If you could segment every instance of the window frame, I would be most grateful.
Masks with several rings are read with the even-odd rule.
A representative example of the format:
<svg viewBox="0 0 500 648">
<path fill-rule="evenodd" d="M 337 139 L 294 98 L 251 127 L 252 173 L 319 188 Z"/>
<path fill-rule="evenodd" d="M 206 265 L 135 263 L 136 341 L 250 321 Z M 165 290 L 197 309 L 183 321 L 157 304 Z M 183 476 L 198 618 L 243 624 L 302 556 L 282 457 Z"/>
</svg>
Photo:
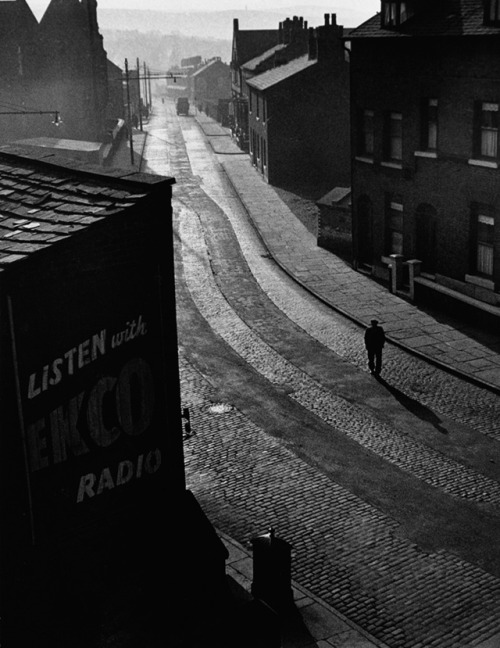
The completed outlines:
<svg viewBox="0 0 500 648">
<path fill-rule="evenodd" d="M 387 196 L 386 211 L 386 249 L 388 255 L 395 254 L 403 255 L 404 245 L 404 208 L 402 200 L 400 196 Z M 395 245 L 394 234 L 398 234 L 400 239 L 399 243 Z M 398 217 L 398 225 L 394 227 L 395 217 Z"/>
<path fill-rule="evenodd" d="M 472 227 L 471 248 L 471 271 L 474 276 L 483 278 L 489 280 L 494 280 L 495 272 L 495 241 L 496 229 L 498 226 L 498 220 L 492 206 L 476 203 L 471 206 L 471 223 Z M 488 261 L 483 251 L 490 250 L 490 260 Z M 481 265 L 488 262 L 492 265 L 489 269 Z"/>
<path fill-rule="evenodd" d="M 382 0 L 381 11 L 381 26 L 387 29 L 396 28 L 403 24 L 414 15 L 410 2 L 406 0 Z"/>
<path fill-rule="evenodd" d="M 488 0 L 485 2 L 484 17 L 484 23 L 488 25 L 500 25 L 500 0 Z"/>
<path fill-rule="evenodd" d="M 435 97 L 428 97 L 422 100 L 421 113 L 421 139 L 420 143 L 422 151 L 426 151 L 435 153 L 438 149 L 439 137 L 439 100 Z M 431 125 L 434 125 L 434 134 L 432 137 L 433 142 L 431 142 Z"/>
<path fill-rule="evenodd" d="M 367 158 L 373 159 L 374 155 L 374 148 L 375 132 L 374 123 L 375 115 L 373 110 L 369 109 L 360 109 L 358 116 L 358 130 L 357 155 Z M 371 147 L 366 144 L 371 140 Z"/>
<path fill-rule="evenodd" d="M 395 111 L 386 112 L 384 128 L 384 144 L 383 148 L 384 154 L 384 162 L 402 165 L 403 157 L 403 116 L 401 112 Z M 394 129 L 395 125 L 399 123 L 400 124 L 399 131 L 395 137 Z M 393 146 L 395 141 L 399 141 L 400 143 L 398 147 Z M 394 154 L 399 148 L 399 156 L 395 156 Z"/>
<path fill-rule="evenodd" d="M 474 142 L 474 158 L 480 160 L 494 162 L 498 162 L 500 149 L 499 145 L 500 133 L 500 104 L 496 101 L 477 101 L 475 105 Z M 487 142 L 487 133 L 495 133 L 494 142 L 494 154 L 490 155 L 484 149 Z M 491 117 L 491 124 L 488 123 L 487 114 L 496 115 L 496 118 Z M 485 106 L 496 108 L 486 111 Z"/>
</svg>

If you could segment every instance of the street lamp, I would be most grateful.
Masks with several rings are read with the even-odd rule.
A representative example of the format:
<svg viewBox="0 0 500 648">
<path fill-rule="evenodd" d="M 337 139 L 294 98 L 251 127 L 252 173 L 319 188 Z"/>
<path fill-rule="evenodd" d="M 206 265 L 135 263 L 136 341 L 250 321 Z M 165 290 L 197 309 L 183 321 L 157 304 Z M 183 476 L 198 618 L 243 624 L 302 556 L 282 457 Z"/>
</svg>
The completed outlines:
<svg viewBox="0 0 500 648">
<path fill-rule="evenodd" d="M 54 118 L 51 123 L 57 126 L 63 124 L 59 111 L 55 110 L 43 111 L 19 110 L 14 111 L 0 111 L 0 115 L 41 115 L 45 114 L 54 115 Z"/>
</svg>

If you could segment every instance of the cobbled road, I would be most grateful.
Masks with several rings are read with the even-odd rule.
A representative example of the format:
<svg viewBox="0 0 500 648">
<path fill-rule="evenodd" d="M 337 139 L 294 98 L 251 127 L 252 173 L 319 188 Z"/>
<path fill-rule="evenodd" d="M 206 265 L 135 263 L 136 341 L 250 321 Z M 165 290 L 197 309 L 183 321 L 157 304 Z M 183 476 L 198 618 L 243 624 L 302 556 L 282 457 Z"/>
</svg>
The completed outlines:
<svg viewBox="0 0 500 648">
<path fill-rule="evenodd" d="M 177 117 L 171 105 L 165 105 L 151 118 L 144 155 L 149 171 L 175 176 L 174 214 L 180 367 L 183 406 L 190 409 L 193 435 L 185 439 L 186 481 L 214 525 L 245 545 L 271 526 L 293 546 L 293 578 L 387 645 L 396 648 L 462 648 L 477 646 L 500 630 L 500 397 L 450 375 L 390 345 L 385 349 L 383 379 L 377 381 L 367 372 L 362 330 L 305 292 L 273 263 L 224 173 L 222 163 L 230 165 L 230 156 L 216 156 L 194 117 Z"/>
</svg>

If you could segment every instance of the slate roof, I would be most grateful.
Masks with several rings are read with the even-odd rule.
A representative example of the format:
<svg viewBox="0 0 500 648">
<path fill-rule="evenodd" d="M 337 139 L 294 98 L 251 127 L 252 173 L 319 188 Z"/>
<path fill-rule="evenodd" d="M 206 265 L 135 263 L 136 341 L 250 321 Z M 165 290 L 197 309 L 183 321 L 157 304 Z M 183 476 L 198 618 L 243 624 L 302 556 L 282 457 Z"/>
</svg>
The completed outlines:
<svg viewBox="0 0 500 648">
<path fill-rule="evenodd" d="M 253 71 L 263 62 L 274 56 L 275 53 L 280 51 L 286 48 L 288 46 L 285 44 L 278 44 L 273 47 L 269 49 L 242 65 L 242 68 L 249 71 Z"/>
<path fill-rule="evenodd" d="M 236 50 L 237 60 L 232 62 L 238 65 L 242 65 L 252 59 L 271 48 L 278 43 L 279 33 L 278 29 L 270 30 L 238 30 L 234 34 L 233 52 L 235 46 Z"/>
<path fill-rule="evenodd" d="M 348 39 L 381 37 L 388 38 L 400 37 L 459 36 L 475 36 L 500 35 L 500 27 L 485 25 L 483 20 L 484 12 L 482 0 L 442 0 L 441 3 L 434 3 L 421 12 L 405 22 L 398 29 L 385 29 L 381 27 L 379 13 L 349 33 Z"/>
<path fill-rule="evenodd" d="M 303 71 L 317 64 L 317 59 L 309 59 L 308 53 L 285 64 L 279 66 L 254 77 L 246 82 L 248 85 L 258 90 L 266 90 Z"/>
<path fill-rule="evenodd" d="M 217 64 L 222 66 L 227 67 L 229 74 L 229 66 L 228 66 L 219 59 L 215 59 L 208 62 L 194 72 L 193 72 L 191 76 L 194 77 L 198 76 L 204 73 L 211 67 Z"/>
<path fill-rule="evenodd" d="M 9 266 L 80 231 L 105 218 L 116 215 L 144 200 L 161 183 L 173 184 L 175 179 L 138 173 L 130 169 L 111 169 L 107 171 L 97 167 L 20 147 L 7 145 L 0 148 L 0 273 Z"/>
</svg>

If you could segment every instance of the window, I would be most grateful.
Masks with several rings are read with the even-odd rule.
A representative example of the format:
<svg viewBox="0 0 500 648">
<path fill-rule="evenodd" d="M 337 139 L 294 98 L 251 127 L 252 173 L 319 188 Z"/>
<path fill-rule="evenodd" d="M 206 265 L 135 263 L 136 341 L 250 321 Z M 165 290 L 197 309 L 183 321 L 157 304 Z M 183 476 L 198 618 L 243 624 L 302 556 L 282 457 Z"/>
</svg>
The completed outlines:
<svg viewBox="0 0 500 648">
<path fill-rule="evenodd" d="M 263 98 L 262 105 L 262 118 L 263 122 L 266 122 L 267 116 L 267 103 L 265 99 L 266 98 Z"/>
<path fill-rule="evenodd" d="M 493 276 L 494 254 L 494 217 L 489 215 L 478 213 L 476 216 L 476 273 L 489 277 Z"/>
<path fill-rule="evenodd" d="M 498 154 L 498 119 L 499 103 L 481 102 L 477 104 L 476 113 L 476 155 L 482 158 L 497 158 Z"/>
<path fill-rule="evenodd" d="M 386 119 L 386 125 L 384 141 L 385 155 L 385 159 L 390 161 L 399 162 L 402 160 L 402 113 L 390 112 Z"/>
<path fill-rule="evenodd" d="M 253 110 L 253 93 L 251 89 L 249 92 L 249 112 L 251 113 Z"/>
<path fill-rule="evenodd" d="M 396 27 L 402 24 L 414 14 L 409 3 L 403 0 L 382 0 L 382 27 Z"/>
<path fill-rule="evenodd" d="M 438 99 L 427 99 L 423 101 L 421 121 L 421 145 L 423 150 L 435 151 L 437 148 L 438 120 Z"/>
<path fill-rule="evenodd" d="M 389 201 L 387 212 L 387 242 L 388 254 L 403 254 L 403 206 L 398 197 L 396 199 Z"/>
<path fill-rule="evenodd" d="M 371 157 L 373 156 L 374 148 L 374 112 L 371 110 L 363 110 L 360 115 L 358 127 L 359 136 L 358 149 L 358 154 L 362 156 Z"/>
<path fill-rule="evenodd" d="M 500 0 L 488 0 L 485 4 L 485 23 L 496 23 L 500 22 Z"/>
<path fill-rule="evenodd" d="M 260 117 L 260 99 L 259 95 L 256 95 L 255 99 L 256 111 L 256 118 L 259 119 Z"/>
</svg>

